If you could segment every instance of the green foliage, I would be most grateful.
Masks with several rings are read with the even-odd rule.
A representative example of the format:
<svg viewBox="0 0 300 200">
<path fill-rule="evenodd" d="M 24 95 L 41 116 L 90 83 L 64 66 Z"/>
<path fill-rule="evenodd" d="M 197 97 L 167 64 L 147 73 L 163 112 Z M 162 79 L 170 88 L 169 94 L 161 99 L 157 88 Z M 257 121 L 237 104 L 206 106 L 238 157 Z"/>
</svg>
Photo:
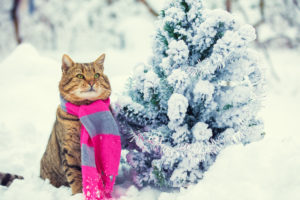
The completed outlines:
<svg viewBox="0 0 300 200">
<path fill-rule="evenodd" d="M 155 166 L 154 166 L 153 170 L 153 174 L 155 175 L 157 182 L 158 183 L 160 187 L 165 187 L 167 186 L 166 183 L 164 175 L 165 174 L 161 171 Z"/>
<path fill-rule="evenodd" d="M 232 108 L 234 106 L 230 104 L 228 104 L 224 106 L 223 109 L 224 110 L 228 110 Z"/>
<path fill-rule="evenodd" d="M 160 66 L 154 66 L 154 71 L 158 76 L 160 79 L 165 78 L 166 78 L 165 72 L 163 70 Z"/>
<path fill-rule="evenodd" d="M 186 14 L 189 10 L 190 10 L 189 5 L 184 1 L 183 1 L 180 3 L 182 7 Z"/>
<path fill-rule="evenodd" d="M 201 61 L 210 56 L 213 50 L 214 45 L 218 42 L 217 41 L 223 37 L 225 33 L 225 26 L 224 22 L 219 22 L 216 28 L 215 26 L 216 31 L 217 29 L 217 33 L 213 39 L 213 44 L 212 44 L 206 49 L 202 52 L 200 52 L 200 59 Z"/>
<path fill-rule="evenodd" d="M 217 41 L 218 40 L 224 36 L 225 29 L 225 25 L 224 22 L 219 22 L 218 26 L 217 27 L 218 31 L 214 39 Z"/>
<path fill-rule="evenodd" d="M 153 94 L 151 99 L 150 102 L 152 105 L 157 107 L 158 106 L 159 106 L 160 99 L 159 96 L 160 98 L 159 94 Z"/>
<path fill-rule="evenodd" d="M 169 43 L 168 42 L 166 37 L 161 33 L 160 32 L 157 36 L 158 40 L 164 44 L 165 48 L 167 48 Z"/>
<path fill-rule="evenodd" d="M 252 123 L 248 125 L 250 127 L 257 126 L 257 123 Z"/>
<path fill-rule="evenodd" d="M 164 27 L 164 30 L 168 32 L 169 37 L 175 38 L 175 33 L 174 32 L 175 28 L 173 23 L 171 23 L 167 22 Z"/>
<path fill-rule="evenodd" d="M 164 27 L 164 30 L 168 33 L 169 37 L 173 38 L 177 40 L 181 39 L 185 40 L 187 39 L 186 36 L 183 35 L 179 33 L 175 32 L 175 27 L 177 26 L 173 23 L 171 23 L 167 22 Z M 180 27 L 181 22 L 179 22 L 178 24 Z"/>
<path fill-rule="evenodd" d="M 165 10 L 161 10 L 160 15 L 160 16 L 165 17 Z"/>
<path fill-rule="evenodd" d="M 165 99 L 166 101 L 169 100 L 170 96 L 173 94 L 174 90 L 174 88 L 170 85 L 169 84 L 166 78 L 162 78 L 160 82 L 160 84 L 164 87 L 161 87 L 161 98 Z"/>
<path fill-rule="evenodd" d="M 194 107 L 188 106 L 185 118 L 185 120 L 187 124 L 189 129 L 190 129 L 199 121 L 202 114 L 205 110 L 205 107 L 204 102 L 200 101 L 202 102 L 197 102 L 197 103 Z"/>
</svg>

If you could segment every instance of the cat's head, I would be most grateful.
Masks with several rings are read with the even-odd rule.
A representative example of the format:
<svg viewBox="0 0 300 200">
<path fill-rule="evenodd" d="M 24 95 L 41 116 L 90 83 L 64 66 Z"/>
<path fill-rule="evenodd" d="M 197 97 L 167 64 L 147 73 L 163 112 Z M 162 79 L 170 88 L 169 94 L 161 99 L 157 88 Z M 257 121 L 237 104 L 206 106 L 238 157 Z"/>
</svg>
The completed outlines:
<svg viewBox="0 0 300 200">
<path fill-rule="evenodd" d="M 62 76 L 61 80 L 59 84 L 59 88 L 61 96 L 68 101 L 75 104 L 86 104 L 90 103 L 99 99 L 105 100 L 110 96 L 111 92 L 111 87 L 107 76 L 103 73 L 104 69 L 104 65 L 105 54 L 103 54 L 93 62 L 89 63 L 76 63 L 67 55 L 63 55 L 62 62 Z"/>
</svg>

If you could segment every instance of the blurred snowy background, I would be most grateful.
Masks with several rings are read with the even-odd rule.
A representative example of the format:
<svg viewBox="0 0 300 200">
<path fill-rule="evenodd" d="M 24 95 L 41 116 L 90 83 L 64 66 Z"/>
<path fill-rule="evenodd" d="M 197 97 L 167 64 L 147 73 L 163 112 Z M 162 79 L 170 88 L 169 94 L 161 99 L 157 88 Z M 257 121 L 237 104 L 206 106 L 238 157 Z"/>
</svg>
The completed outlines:
<svg viewBox="0 0 300 200">
<path fill-rule="evenodd" d="M 92 61 L 104 51 L 107 55 L 105 70 L 111 80 L 113 92 L 112 101 L 124 90 L 125 82 L 135 66 L 141 63 L 147 63 L 152 51 L 152 39 L 156 17 L 163 5 L 164 0 L 82 0 L 72 1 L 50 0 L 0 0 L 0 69 L 1 73 L 0 86 L 1 95 L 0 104 L 0 171 L 23 175 L 25 180 L 14 182 L 10 188 L 0 187 L 0 200 L 42 199 L 47 200 L 84 199 L 81 195 L 72 196 L 68 188 L 54 188 L 50 184 L 39 179 L 39 162 L 46 144 L 54 121 L 56 108 L 59 103 L 58 92 L 58 82 L 60 78 L 60 63 L 62 54 L 67 53 L 76 61 Z M 248 200 L 300 199 L 300 132 L 298 126 L 300 119 L 300 0 L 206 0 L 204 2 L 208 8 L 223 8 L 238 16 L 241 20 L 254 26 L 258 36 L 253 48 L 260 52 L 266 69 L 268 85 L 267 95 L 261 115 L 265 121 L 266 136 L 264 140 L 245 146 L 231 146 L 219 155 L 216 162 L 204 176 L 203 180 L 198 184 L 174 193 L 162 192 L 149 187 L 139 190 L 128 181 L 115 187 L 115 196 L 125 200 L 178 200 L 185 199 L 194 200 L 198 199 L 211 200 Z"/>
</svg>

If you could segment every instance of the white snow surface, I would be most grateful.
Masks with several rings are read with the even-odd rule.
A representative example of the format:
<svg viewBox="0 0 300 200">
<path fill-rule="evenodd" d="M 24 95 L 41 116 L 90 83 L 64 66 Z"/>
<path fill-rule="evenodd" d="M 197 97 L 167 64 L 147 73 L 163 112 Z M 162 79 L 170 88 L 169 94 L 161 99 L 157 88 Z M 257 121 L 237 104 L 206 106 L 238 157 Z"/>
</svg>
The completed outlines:
<svg viewBox="0 0 300 200">
<path fill-rule="evenodd" d="M 196 185 L 192 185 L 175 193 L 164 192 L 153 189 L 149 187 L 139 190 L 128 182 L 122 185 L 116 185 L 114 189 L 115 199 L 126 200 L 213 200 L 289 200 L 300 199 L 300 133 L 298 125 L 300 121 L 300 61 L 299 52 L 286 51 L 271 51 L 271 57 L 280 81 L 276 81 L 270 74 L 268 78 L 269 88 L 261 115 L 265 122 L 266 137 L 262 140 L 245 146 L 239 145 L 231 146 L 221 152 L 213 166 L 204 174 L 204 178 Z M 0 62 L 1 73 L 0 84 L 1 97 L 0 102 L 0 172 L 9 172 L 24 176 L 25 180 L 17 180 L 8 188 L 0 186 L 0 200 L 22 200 L 26 199 L 35 200 L 83 200 L 83 196 L 79 194 L 72 197 L 70 189 L 66 187 L 56 188 L 39 178 L 39 162 L 45 149 L 55 117 L 55 110 L 59 103 L 58 84 L 61 74 L 60 65 L 61 59 L 57 52 L 46 56 L 36 51 L 34 47 L 29 44 L 20 45 L 5 59 Z M 105 70 L 111 80 L 113 92 L 112 101 L 124 90 L 125 81 L 131 72 L 134 66 L 141 62 L 146 62 L 150 52 L 146 51 L 148 47 L 137 51 L 120 51 L 114 50 L 106 52 Z M 98 54 L 85 52 L 71 57 L 76 61 L 83 58 L 87 60 L 97 58 Z"/>
</svg>

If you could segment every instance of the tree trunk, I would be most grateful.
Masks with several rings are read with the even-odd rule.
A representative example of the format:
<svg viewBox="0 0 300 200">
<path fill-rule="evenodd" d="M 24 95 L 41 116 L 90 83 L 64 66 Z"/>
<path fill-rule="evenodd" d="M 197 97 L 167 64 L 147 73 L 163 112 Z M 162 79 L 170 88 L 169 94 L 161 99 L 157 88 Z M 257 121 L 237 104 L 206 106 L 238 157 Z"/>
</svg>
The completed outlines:
<svg viewBox="0 0 300 200">
<path fill-rule="evenodd" d="M 259 5 L 260 9 L 261 18 L 264 22 L 265 18 L 265 0 L 260 0 L 260 1 Z"/>
<path fill-rule="evenodd" d="M 15 36 L 18 44 L 20 44 L 22 42 L 19 32 L 19 25 L 18 14 L 18 10 L 20 3 L 21 0 L 14 0 L 13 5 L 13 7 L 11 11 L 11 17 L 13 21 L 14 25 L 15 32 Z"/>
<path fill-rule="evenodd" d="M 232 10 L 232 4 L 231 0 L 226 0 L 225 4 L 226 2 L 226 10 L 229 12 L 233 11 Z"/>
</svg>

